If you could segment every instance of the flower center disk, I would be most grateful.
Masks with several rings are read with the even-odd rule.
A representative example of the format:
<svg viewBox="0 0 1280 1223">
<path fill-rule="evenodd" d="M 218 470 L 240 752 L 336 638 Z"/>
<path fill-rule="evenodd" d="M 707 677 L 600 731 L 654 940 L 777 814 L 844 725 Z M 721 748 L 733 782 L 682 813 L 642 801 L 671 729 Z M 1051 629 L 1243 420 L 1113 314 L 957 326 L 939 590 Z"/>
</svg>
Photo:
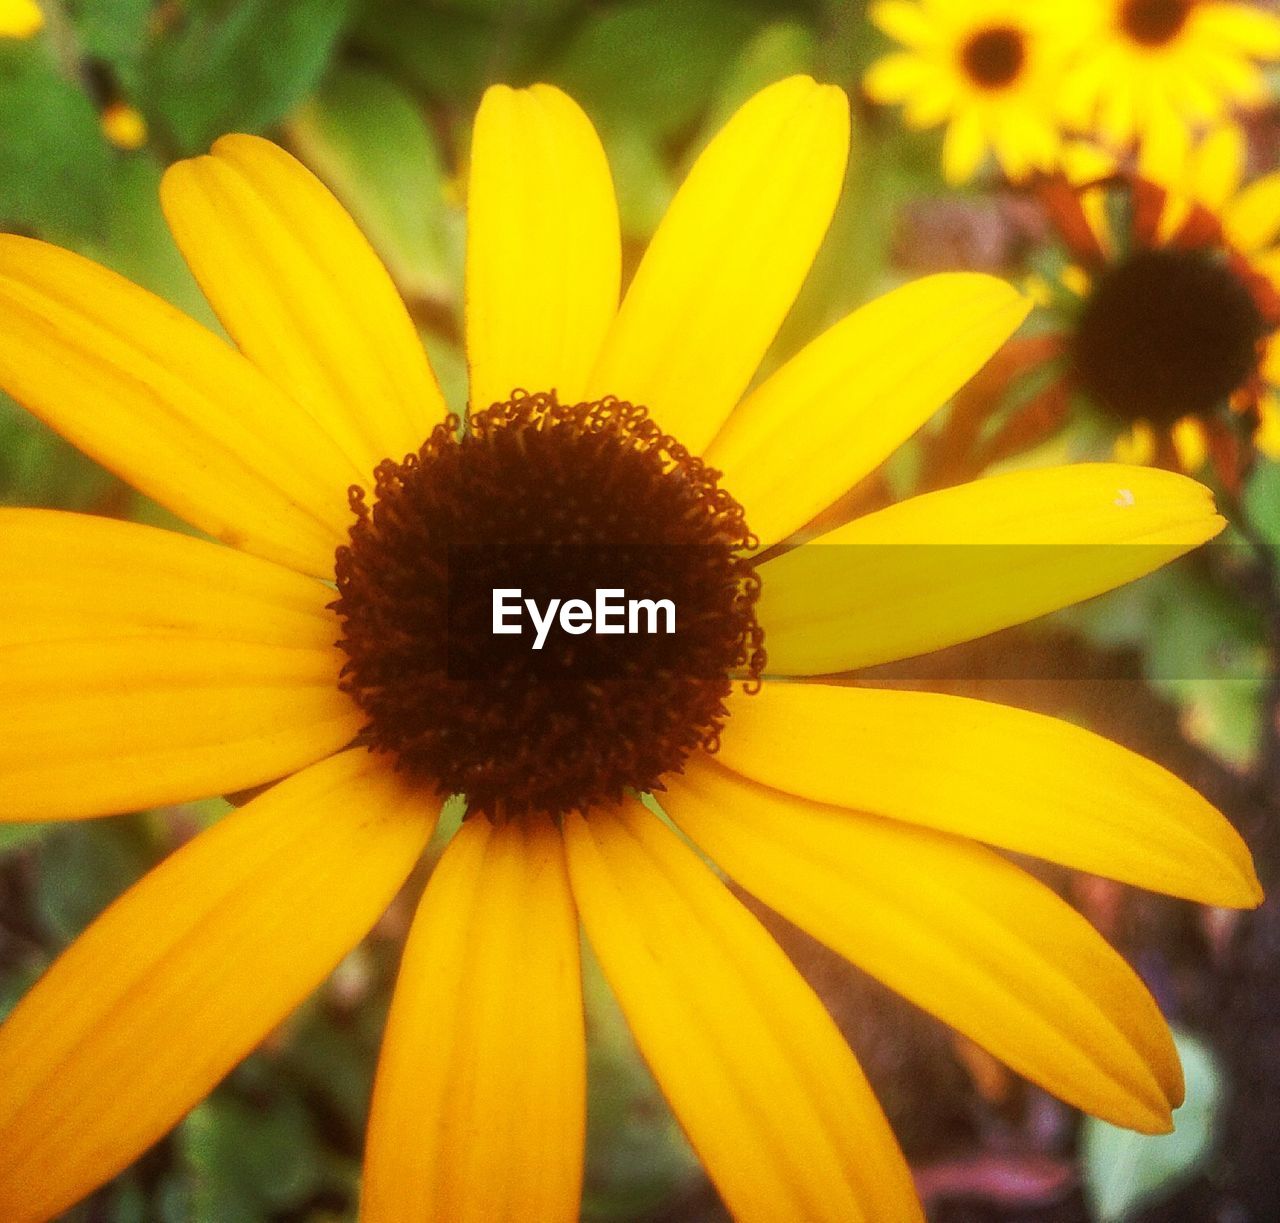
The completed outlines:
<svg viewBox="0 0 1280 1223">
<path fill-rule="evenodd" d="M 1191 0 L 1127 0 L 1120 12 L 1120 27 L 1135 41 L 1145 46 L 1156 47 L 1163 46 L 1175 39 L 1182 30 L 1190 14 Z"/>
<path fill-rule="evenodd" d="M 1095 402 L 1126 422 L 1143 419 L 1157 425 L 1170 425 L 1188 414 L 1207 414 L 1246 384 L 1259 367 L 1259 343 L 1269 328 L 1246 282 L 1221 255 L 1202 250 L 1138 250 L 1103 272 L 1085 304 L 1072 341 L 1071 358 L 1076 378 Z"/>
<path fill-rule="evenodd" d="M 1025 62 L 1026 51 L 1023 35 L 1013 27 L 993 27 L 974 34 L 965 44 L 961 54 L 963 66 L 968 76 L 979 86 L 986 89 L 998 89 L 1009 85 L 1016 79 Z"/>
<path fill-rule="evenodd" d="M 553 395 L 514 392 L 512 399 L 471 415 L 464 430 L 453 417 L 401 463 L 385 459 L 376 470 L 371 502 L 362 488 L 352 488 L 350 543 L 337 550 L 336 574 L 346 662 L 341 684 L 368 716 L 360 742 L 395 756 L 398 768 L 498 819 L 595 808 L 656 787 L 696 749 L 715 750 L 733 674 L 756 680 L 764 666 L 763 635 L 753 610 L 760 590 L 742 509 L 718 484 L 719 476 L 662 431 L 640 406 L 612 399 L 562 406 Z M 670 625 L 659 615 L 614 616 L 612 632 L 568 630 L 563 616 L 536 650 L 531 615 L 519 615 L 528 599 L 542 617 L 554 600 L 593 603 L 600 590 L 674 607 Z M 506 592 L 504 625 L 522 627 L 520 634 L 495 634 L 495 591 Z"/>
</svg>

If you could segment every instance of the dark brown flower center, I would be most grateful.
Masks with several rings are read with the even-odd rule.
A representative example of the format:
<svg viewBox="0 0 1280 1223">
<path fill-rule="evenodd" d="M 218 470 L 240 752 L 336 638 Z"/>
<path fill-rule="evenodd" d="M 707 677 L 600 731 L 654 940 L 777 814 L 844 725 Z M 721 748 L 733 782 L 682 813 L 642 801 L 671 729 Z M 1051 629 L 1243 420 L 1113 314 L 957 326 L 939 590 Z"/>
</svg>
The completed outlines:
<svg viewBox="0 0 1280 1223">
<path fill-rule="evenodd" d="M 342 685 L 369 717 L 360 741 L 395 756 L 397 767 L 446 793 L 465 793 L 470 809 L 500 818 L 591 809 L 633 791 L 653 790 L 696 749 L 715 750 L 733 673 L 757 679 L 764 665 L 763 635 L 753 612 L 760 586 L 748 554 L 753 544 L 739 505 L 718 485 L 719 476 L 651 422 L 645 409 L 615 399 L 561 406 L 553 395 L 515 392 L 511 400 L 438 427 L 417 454 L 377 466 L 371 498 L 360 487 L 350 490 L 355 522 L 335 561 L 346 663 Z"/>
<path fill-rule="evenodd" d="M 1206 414 L 1247 383 L 1258 367 L 1261 342 L 1269 327 L 1246 283 L 1221 254 L 1206 250 L 1157 249 L 1136 251 L 1101 274 L 1084 306 L 1072 341 L 1071 356 L 1076 378 L 1097 404 L 1127 422 L 1141 419 L 1166 426 L 1189 414 Z"/>
<path fill-rule="evenodd" d="M 1158 47 L 1171 42 L 1182 30 L 1189 16 L 1193 0 L 1125 0 L 1120 13 L 1120 28 L 1133 40 L 1145 46 Z"/>
<path fill-rule="evenodd" d="M 964 44 L 960 55 L 964 69 L 973 82 L 984 89 L 998 89 L 1009 85 L 1017 78 L 1025 62 L 1026 50 L 1023 33 L 1011 27 L 993 27 L 976 33 Z"/>
</svg>

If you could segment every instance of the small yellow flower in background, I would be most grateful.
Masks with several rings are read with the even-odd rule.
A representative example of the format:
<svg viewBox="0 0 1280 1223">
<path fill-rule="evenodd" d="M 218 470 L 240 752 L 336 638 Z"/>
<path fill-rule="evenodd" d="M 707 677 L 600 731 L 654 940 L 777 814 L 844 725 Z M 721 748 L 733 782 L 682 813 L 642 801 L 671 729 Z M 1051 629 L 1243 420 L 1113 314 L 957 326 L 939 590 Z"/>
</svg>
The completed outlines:
<svg viewBox="0 0 1280 1223">
<path fill-rule="evenodd" d="M 0 1027 L 0 1218 L 47 1220 L 138 1157 L 283 1019 L 367 931 L 418 861 L 445 795 L 462 790 L 471 808 L 428 881 L 404 954 L 371 1105 L 362 1205 L 366 1220 L 573 1220 L 579 1211 L 587 1092 L 578 936 L 581 924 L 662 1089 L 733 1215 L 741 1219 L 920 1220 L 908 1167 L 855 1059 L 824 1009 L 765 929 L 691 847 L 634 795 L 655 792 L 675 826 L 761 900 L 1065 1101 L 1125 1126 L 1164 1132 L 1184 1089 L 1172 1038 L 1142 982 L 1076 910 L 991 845 L 1215 905 L 1252 906 L 1261 896 L 1246 846 L 1204 798 L 1160 767 L 1070 724 L 965 698 L 824 683 L 815 678 L 962 642 L 1116 587 L 1190 550 L 1223 528 L 1206 489 L 1172 472 L 1110 464 L 1020 472 L 910 499 L 757 564 L 909 438 L 1019 327 L 1029 304 L 999 280 L 968 274 L 927 277 L 843 319 L 748 391 L 826 232 L 846 169 L 849 108 L 839 90 L 792 77 L 746 102 L 694 164 L 620 302 L 621 243 L 611 175 L 597 136 L 579 107 L 554 88 L 490 89 L 477 117 L 470 163 L 466 306 L 471 428 L 458 431 L 392 281 L 334 198 L 284 151 L 237 135 L 168 171 L 161 198 L 176 239 L 235 346 L 107 270 L 38 240 L 0 237 L 0 385 L 82 448 L 219 543 L 134 524 L 38 510 L 1 510 L 0 819 L 79 819 L 278 783 L 184 846 L 121 897 L 61 956 Z M 568 646 L 551 651 L 554 683 L 520 650 L 497 653 L 487 617 L 449 618 L 448 547 L 469 546 L 467 578 L 496 585 L 484 544 L 574 557 L 620 539 L 666 555 L 671 577 L 701 610 L 676 666 L 635 637 L 618 677 L 581 676 Z"/>
<path fill-rule="evenodd" d="M 1136 142 L 1143 150 L 1143 172 L 1151 172 L 1150 156 L 1167 165 L 1176 165 L 1189 154 L 1199 130 L 1220 124 L 1241 109 L 1257 108 L 1269 96 L 1262 65 L 1280 59 L 1280 16 L 1257 5 L 1229 0 L 1091 0 L 1092 15 L 1061 95 L 1062 114 L 1075 130 L 1091 134 L 1121 151 Z"/>
<path fill-rule="evenodd" d="M 34 0 L 0 0 L 0 38 L 25 39 L 32 37 L 42 29 L 44 24 L 43 12 Z"/>
<path fill-rule="evenodd" d="M 863 84 L 873 101 L 903 104 L 905 122 L 914 129 L 946 124 L 942 167 L 948 183 L 960 184 L 975 176 L 988 152 L 992 151 L 1008 178 L 1016 180 L 1056 165 L 1060 144 L 1056 91 L 1073 35 L 1079 27 L 1079 3 L 1029 4 L 1013 0 L 976 0 L 970 4 L 949 0 L 878 0 L 869 10 L 873 21 L 906 49 L 883 56 L 868 71 Z"/>
<path fill-rule="evenodd" d="M 125 151 L 132 151 L 141 148 L 146 142 L 148 131 L 145 119 L 137 109 L 127 103 L 120 101 L 115 101 L 108 104 L 102 111 L 100 120 L 103 133 L 112 144 Z"/>
</svg>

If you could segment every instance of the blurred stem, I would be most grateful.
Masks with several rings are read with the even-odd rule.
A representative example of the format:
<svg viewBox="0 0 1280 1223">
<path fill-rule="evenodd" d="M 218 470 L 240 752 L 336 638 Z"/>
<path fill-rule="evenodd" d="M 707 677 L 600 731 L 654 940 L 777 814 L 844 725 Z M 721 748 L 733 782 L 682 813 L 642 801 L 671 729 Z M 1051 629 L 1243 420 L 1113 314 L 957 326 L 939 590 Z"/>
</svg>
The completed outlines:
<svg viewBox="0 0 1280 1223">
<path fill-rule="evenodd" d="M 45 28 L 57 65 L 65 78 L 83 86 L 86 79 L 82 53 L 74 26 L 62 0 L 38 0 L 45 18 Z"/>
</svg>

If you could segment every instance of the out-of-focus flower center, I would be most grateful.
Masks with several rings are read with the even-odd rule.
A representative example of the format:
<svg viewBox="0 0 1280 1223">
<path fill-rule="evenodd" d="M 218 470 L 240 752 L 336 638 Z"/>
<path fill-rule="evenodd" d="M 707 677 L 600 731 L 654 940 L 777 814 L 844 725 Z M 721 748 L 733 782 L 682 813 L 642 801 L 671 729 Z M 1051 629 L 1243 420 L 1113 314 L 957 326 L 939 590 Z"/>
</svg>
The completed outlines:
<svg viewBox="0 0 1280 1223">
<path fill-rule="evenodd" d="M 1133 40 L 1145 46 L 1158 47 L 1171 42 L 1182 30 L 1189 16 L 1193 0 L 1126 0 L 1120 11 L 1120 28 Z"/>
<path fill-rule="evenodd" d="M 464 430 L 451 418 L 402 463 L 387 459 L 377 467 L 371 496 L 353 487 L 350 544 L 337 550 L 336 573 L 346 664 L 341 684 L 369 717 L 360 739 L 370 748 L 395 755 L 397 767 L 445 793 L 465 793 L 470 808 L 503 819 L 535 812 L 561 813 L 617 801 L 627 790 L 651 791 L 696 748 L 715 749 L 733 673 L 756 680 L 764 666 L 763 635 L 753 611 L 760 586 L 747 552 L 753 545 L 739 505 L 718 485 L 718 477 L 650 420 L 645 409 L 616 399 L 562 406 L 553 395 L 515 392 L 511 400 L 471 415 Z"/>
<path fill-rule="evenodd" d="M 1021 32 L 1011 27 L 994 27 L 975 33 L 964 45 L 961 52 L 962 67 L 973 82 L 984 89 L 998 89 L 1009 85 L 1016 79 L 1024 64 L 1026 56 L 1025 40 Z"/>
<path fill-rule="evenodd" d="M 1244 278 L 1219 254 L 1205 250 L 1156 249 L 1136 251 L 1101 274 L 1083 309 L 1072 340 L 1071 357 L 1076 379 L 1099 405 L 1126 421 L 1143 419 L 1159 425 L 1171 424 L 1185 415 L 1207 413 L 1244 386 L 1257 371 L 1261 341 L 1269 327 Z"/>
</svg>

